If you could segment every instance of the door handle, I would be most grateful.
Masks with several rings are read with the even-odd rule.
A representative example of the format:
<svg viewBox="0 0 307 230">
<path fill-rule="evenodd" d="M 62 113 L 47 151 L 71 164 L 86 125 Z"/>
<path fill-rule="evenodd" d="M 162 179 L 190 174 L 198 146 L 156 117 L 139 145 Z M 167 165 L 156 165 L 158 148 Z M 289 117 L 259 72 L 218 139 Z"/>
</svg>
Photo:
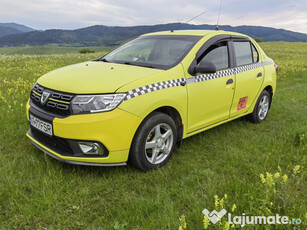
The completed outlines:
<svg viewBox="0 0 307 230">
<path fill-rule="evenodd" d="M 184 81 L 180 82 L 181 87 L 182 86 L 185 86 L 186 85 L 186 81 Z"/>
<path fill-rule="evenodd" d="M 226 83 L 226 85 L 231 84 L 233 83 L 233 79 L 228 79 Z"/>
<path fill-rule="evenodd" d="M 257 74 L 257 78 L 262 76 L 262 72 L 260 72 Z"/>
</svg>

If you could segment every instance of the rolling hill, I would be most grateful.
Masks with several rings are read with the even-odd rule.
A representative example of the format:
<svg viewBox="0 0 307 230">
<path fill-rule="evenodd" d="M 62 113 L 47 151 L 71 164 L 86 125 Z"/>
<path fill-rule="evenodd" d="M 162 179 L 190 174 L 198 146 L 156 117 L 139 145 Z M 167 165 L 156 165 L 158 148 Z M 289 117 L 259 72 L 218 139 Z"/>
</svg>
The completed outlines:
<svg viewBox="0 0 307 230">
<path fill-rule="evenodd" d="M 202 25 L 172 23 L 174 24 L 164 24 L 148 26 L 115 27 L 99 25 L 73 30 L 62 30 L 56 29 L 41 31 L 33 31 L 25 33 L 10 35 L 0 38 L 0 46 L 20 46 L 29 45 L 34 46 L 56 44 L 62 46 L 109 46 L 116 45 L 126 40 L 144 33 L 167 30 L 190 29 L 214 29 L 215 26 L 206 24 Z M 276 41 L 307 42 L 307 34 L 299 33 L 286 30 L 267 27 L 255 26 L 240 26 L 234 27 L 227 25 L 221 25 L 219 29 L 238 32 L 246 34 L 254 38 L 256 37 L 261 38 L 265 41 Z"/>
<path fill-rule="evenodd" d="M 0 37 L 2 37 L 10 35 L 18 34 L 28 32 L 34 31 L 35 30 L 31 28 L 20 24 L 12 23 L 0 23 Z"/>
</svg>

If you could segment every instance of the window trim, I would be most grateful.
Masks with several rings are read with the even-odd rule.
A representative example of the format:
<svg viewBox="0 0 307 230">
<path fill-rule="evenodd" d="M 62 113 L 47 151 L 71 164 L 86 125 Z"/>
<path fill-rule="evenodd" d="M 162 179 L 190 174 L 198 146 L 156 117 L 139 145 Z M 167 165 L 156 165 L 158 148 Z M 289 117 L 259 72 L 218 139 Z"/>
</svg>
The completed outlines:
<svg viewBox="0 0 307 230">
<path fill-rule="evenodd" d="M 260 58 L 259 57 L 259 52 L 253 43 L 250 41 L 251 49 L 252 53 L 253 63 L 259 63 Z M 258 55 L 258 61 L 255 62 L 253 52 L 253 46 L 256 51 Z"/>
<path fill-rule="evenodd" d="M 225 41 L 227 42 L 228 54 L 228 58 L 229 66 L 227 69 L 233 68 L 234 66 L 234 64 L 232 56 L 232 49 L 230 45 L 229 47 L 229 43 L 231 40 L 231 36 L 229 35 L 223 34 L 225 35 L 219 35 L 215 36 L 204 42 L 204 43 L 198 51 L 196 52 L 194 60 L 193 60 L 188 69 L 188 73 L 193 76 L 197 75 L 196 74 L 195 72 L 195 68 L 197 65 L 197 61 L 201 56 L 208 48 L 216 43 L 220 42 Z"/>
<path fill-rule="evenodd" d="M 249 38 L 238 37 L 234 37 L 231 39 L 232 43 L 233 58 L 234 64 L 235 62 L 235 67 L 240 67 L 253 64 L 258 63 L 259 63 L 260 58 L 259 56 L 259 52 L 255 46 L 251 41 Z M 249 42 L 250 46 L 251 53 L 252 59 L 252 63 L 242 65 L 238 65 L 237 63 L 235 50 L 234 46 L 234 42 Z M 258 61 L 256 62 L 255 63 L 253 53 L 252 46 L 254 47 L 258 54 Z"/>
<path fill-rule="evenodd" d="M 253 63 L 250 64 L 258 63 L 260 62 L 260 52 L 250 39 L 247 37 L 235 35 L 229 35 L 223 34 L 225 35 L 219 35 L 215 36 L 204 42 L 200 49 L 196 52 L 194 60 L 193 60 L 188 69 L 188 73 L 193 76 L 196 74 L 194 70 L 197 65 L 197 59 L 212 45 L 213 45 L 218 42 L 223 41 L 227 41 L 229 61 L 229 69 L 237 67 L 240 67 L 237 65 L 236 58 L 233 41 L 234 42 L 240 41 L 245 42 L 249 42 L 250 44 Z M 253 45 L 258 54 L 258 61 L 254 63 L 254 59 L 252 51 L 252 47 Z M 246 65 L 241 65 L 244 66 Z"/>
<path fill-rule="evenodd" d="M 208 53 L 205 55 L 204 55 L 206 51 L 214 45 L 218 43 L 226 42 L 226 46 L 228 59 L 227 62 L 228 60 L 228 66 L 225 68 L 221 69 L 217 69 L 217 71 L 221 71 L 226 70 L 231 68 L 230 65 L 230 60 L 231 58 L 229 46 L 229 40 L 225 39 L 223 39 L 213 44 L 206 49 L 198 59 L 200 59 L 200 61 L 196 60 L 198 61 L 197 64 L 199 64 Z"/>
</svg>

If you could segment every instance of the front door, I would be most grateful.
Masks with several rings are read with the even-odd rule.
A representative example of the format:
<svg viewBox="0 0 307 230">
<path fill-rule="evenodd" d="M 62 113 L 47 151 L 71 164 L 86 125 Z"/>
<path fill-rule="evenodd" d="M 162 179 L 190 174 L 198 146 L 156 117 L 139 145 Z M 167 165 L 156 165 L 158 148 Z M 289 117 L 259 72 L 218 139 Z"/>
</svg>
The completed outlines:
<svg viewBox="0 0 307 230">
<path fill-rule="evenodd" d="M 228 41 L 222 41 L 216 43 L 208 48 L 204 53 L 201 61 L 209 61 L 216 65 L 217 72 L 212 74 L 208 74 L 196 75 L 195 77 L 187 79 L 188 101 L 188 133 L 198 130 L 210 125 L 229 118 L 230 109 L 232 104 L 234 93 L 235 77 L 233 71 L 230 67 L 230 63 L 229 46 Z"/>
</svg>

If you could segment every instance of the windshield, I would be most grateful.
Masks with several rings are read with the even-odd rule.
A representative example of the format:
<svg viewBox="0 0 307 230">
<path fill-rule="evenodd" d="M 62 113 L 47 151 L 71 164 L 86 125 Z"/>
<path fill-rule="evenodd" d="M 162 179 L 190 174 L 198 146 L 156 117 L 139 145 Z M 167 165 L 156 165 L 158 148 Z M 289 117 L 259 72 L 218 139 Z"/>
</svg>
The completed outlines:
<svg viewBox="0 0 307 230">
<path fill-rule="evenodd" d="M 119 47 L 105 56 L 98 60 L 107 62 L 118 63 L 131 65 L 142 66 L 152 68 L 164 69 L 168 69 L 176 65 L 181 62 L 181 61 L 196 43 L 200 40 L 200 36 L 172 35 L 157 35 L 153 36 L 142 36 L 132 40 Z"/>
</svg>

